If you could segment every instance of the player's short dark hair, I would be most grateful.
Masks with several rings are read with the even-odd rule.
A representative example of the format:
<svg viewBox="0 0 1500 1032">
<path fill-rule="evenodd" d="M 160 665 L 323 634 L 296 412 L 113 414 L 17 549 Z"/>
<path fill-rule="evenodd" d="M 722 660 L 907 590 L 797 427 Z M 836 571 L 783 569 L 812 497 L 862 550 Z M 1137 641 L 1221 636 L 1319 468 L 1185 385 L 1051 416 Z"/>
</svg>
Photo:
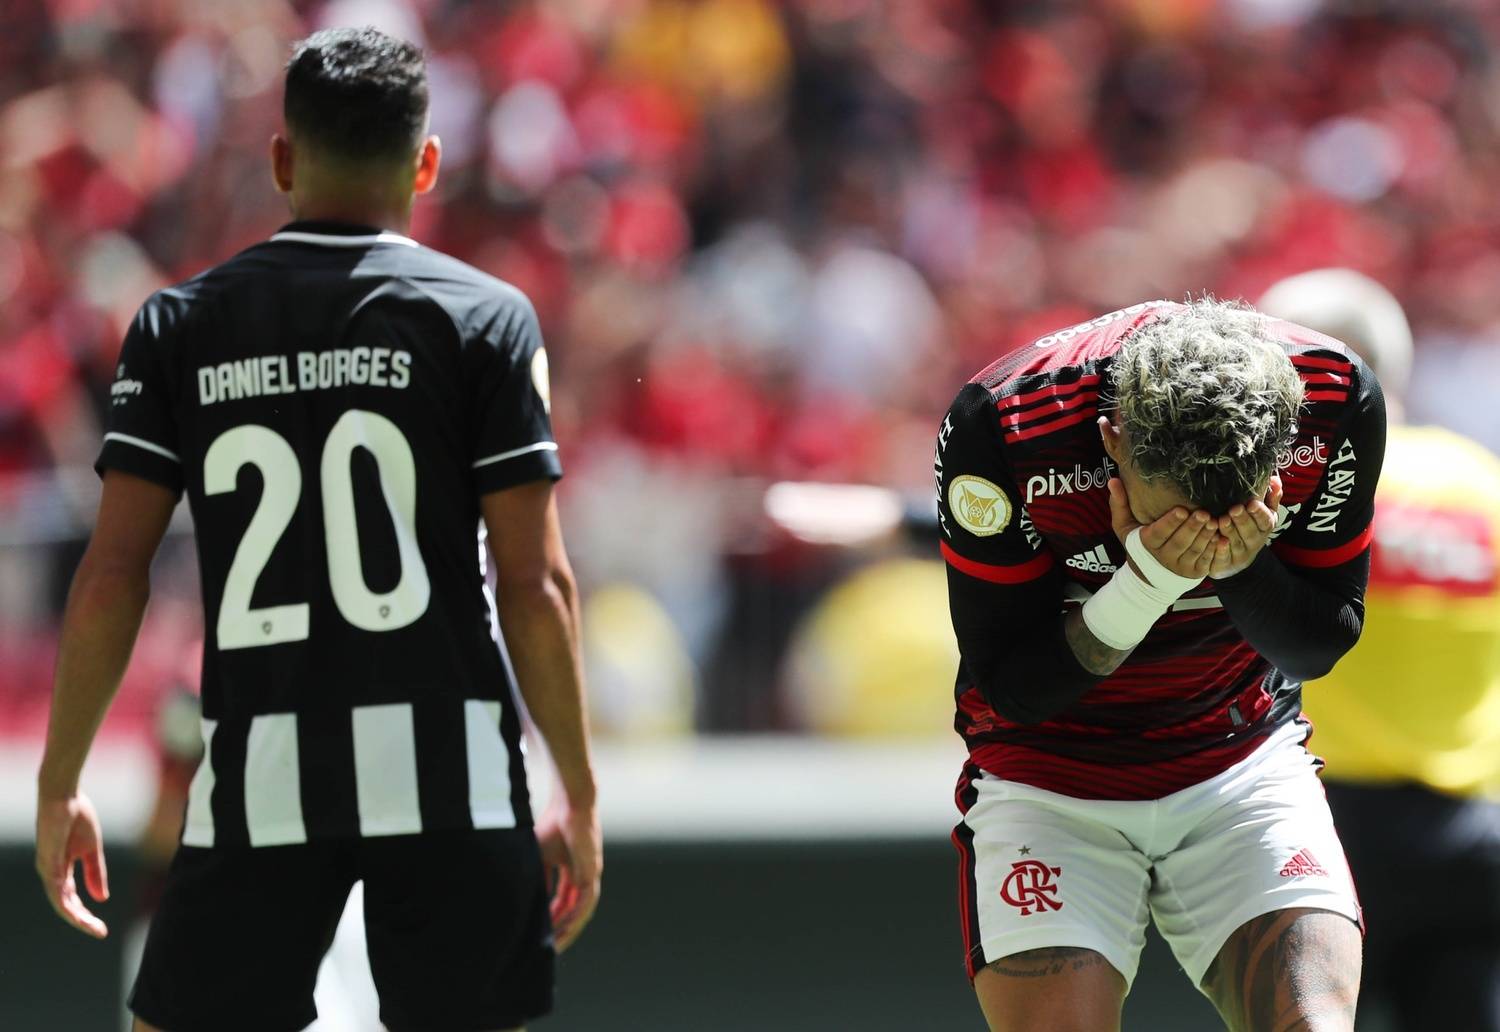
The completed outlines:
<svg viewBox="0 0 1500 1032">
<path fill-rule="evenodd" d="M 295 44 L 286 69 L 284 115 L 289 131 L 316 150 L 354 162 L 397 160 L 413 156 L 422 141 L 427 126 L 428 92 L 424 55 L 419 47 L 368 27 L 324 29 Z"/>
</svg>

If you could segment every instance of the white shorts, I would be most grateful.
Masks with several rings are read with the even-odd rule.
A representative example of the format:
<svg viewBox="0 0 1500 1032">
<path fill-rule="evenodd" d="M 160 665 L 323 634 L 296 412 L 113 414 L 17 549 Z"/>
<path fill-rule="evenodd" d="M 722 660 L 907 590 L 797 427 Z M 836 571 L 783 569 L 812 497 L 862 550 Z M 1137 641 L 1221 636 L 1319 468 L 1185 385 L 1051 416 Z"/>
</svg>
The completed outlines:
<svg viewBox="0 0 1500 1032">
<path fill-rule="evenodd" d="M 1156 800 L 1114 801 L 1080 799 L 985 775 L 971 782 L 977 796 L 953 836 L 960 853 L 960 904 L 970 977 L 998 958 L 1041 947 L 1081 947 L 1098 951 L 1131 983 L 1136 973 L 1149 913 L 1193 983 L 1199 985 L 1224 942 L 1240 925 L 1264 913 L 1301 906 L 1331 911 L 1361 923 L 1360 908 L 1343 850 L 1334 828 L 1314 758 L 1303 746 L 1309 727 L 1295 720 L 1273 732 L 1255 752 L 1210 780 Z"/>
</svg>

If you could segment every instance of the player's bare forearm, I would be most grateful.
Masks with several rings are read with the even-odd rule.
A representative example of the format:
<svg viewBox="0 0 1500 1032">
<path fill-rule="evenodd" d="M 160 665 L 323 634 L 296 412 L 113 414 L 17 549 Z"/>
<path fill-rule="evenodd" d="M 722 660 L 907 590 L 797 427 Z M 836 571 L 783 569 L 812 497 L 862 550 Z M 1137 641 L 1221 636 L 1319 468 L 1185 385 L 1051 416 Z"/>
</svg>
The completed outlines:
<svg viewBox="0 0 1500 1032">
<path fill-rule="evenodd" d="M 541 578 L 499 577 L 496 585 L 501 624 L 520 686 L 533 722 L 550 750 L 562 788 L 560 798 L 565 805 L 551 807 L 537 826 L 538 846 L 552 886 L 550 912 L 558 952 L 568 949 L 589 922 L 599 899 L 602 870 L 602 841 L 582 685 L 577 590 L 562 550 L 553 512 L 549 516 L 549 562 Z"/>
<path fill-rule="evenodd" d="M 103 568 L 86 557 L 77 572 L 68 599 L 58 655 L 46 748 L 39 778 L 39 789 L 45 798 L 62 798 L 75 791 L 88 750 L 125 671 L 149 595 L 148 577 L 135 571 Z"/>
<path fill-rule="evenodd" d="M 1112 674 L 1134 650 L 1117 650 L 1100 641 L 1089 628 L 1083 617 L 1082 608 L 1077 606 L 1064 616 L 1064 629 L 1065 637 L 1074 655 L 1082 666 L 1091 673 L 1101 676 Z"/>
<path fill-rule="evenodd" d="M 496 595 L 505 641 L 530 715 L 548 747 L 571 806 L 591 808 L 596 800 L 582 683 L 577 592 L 569 570 L 554 571 L 531 583 L 500 584 Z"/>
<path fill-rule="evenodd" d="M 65 612 L 55 673 L 53 701 L 44 756 L 39 776 L 39 791 L 43 798 L 64 798 L 74 792 L 90 746 L 126 669 L 149 595 L 149 567 L 176 503 L 176 494 L 144 479 L 112 471 L 106 475 L 96 529 L 73 580 Z"/>
<path fill-rule="evenodd" d="M 570 806 L 593 809 L 595 790 L 584 699 L 577 590 L 563 543 L 551 482 L 537 482 L 483 495 L 481 505 L 496 570 L 496 594 L 501 626 L 521 691 L 533 721 L 551 753 Z"/>
</svg>

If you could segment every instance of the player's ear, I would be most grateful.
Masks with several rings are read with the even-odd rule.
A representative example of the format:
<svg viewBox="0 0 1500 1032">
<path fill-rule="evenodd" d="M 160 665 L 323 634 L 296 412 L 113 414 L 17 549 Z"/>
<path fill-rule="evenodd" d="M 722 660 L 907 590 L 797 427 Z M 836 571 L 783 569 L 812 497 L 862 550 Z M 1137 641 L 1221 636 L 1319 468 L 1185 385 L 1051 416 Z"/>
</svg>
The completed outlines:
<svg viewBox="0 0 1500 1032">
<path fill-rule="evenodd" d="M 272 136 L 270 147 L 270 158 L 273 180 L 279 193 L 289 194 L 293 187 L 293 170 L 294 162 L 291 142 L 279 132 Z"/>
<path fill-rule="evenodd" d="M 1100 415 L 1097 422 L 1104 447 L 1111 460 L 1118 466 L 1123 449 L 1121 430 L 1113 424 L 1108 416 Z"/>
<path fill-rule="evenodd" d="M 419 195 L 429 193 L 436 185 L 441 158 L 441 142 L 439 136 L 433 135 L 426 138 L 419 153 L 416 173 L 413 183 L 413 193 Z"/>
</svg>

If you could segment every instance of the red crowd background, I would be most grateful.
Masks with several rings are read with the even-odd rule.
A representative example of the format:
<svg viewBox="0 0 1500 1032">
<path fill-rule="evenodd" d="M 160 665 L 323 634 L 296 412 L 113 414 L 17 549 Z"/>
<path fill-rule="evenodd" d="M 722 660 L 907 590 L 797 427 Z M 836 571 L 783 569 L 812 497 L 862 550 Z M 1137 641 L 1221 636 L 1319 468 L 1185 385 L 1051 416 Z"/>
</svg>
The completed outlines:
<svg viewBox="0 0 1500 1032">
<path fill-rule="evenodd" d="M 441 188 L 417 205 L 412 235 L 518 285 L 534 299 L 548 339 L 570 540 L 585 586 L 631 585 L 625 628 L 648 625 L 666 652 L 636 682 L 673 681 L 661 699 L 605 698 L 623 727 L 634 704 L 661 712 L 664 724 L 724 731 L 798 726 L 797 709 L 779 697 L 780 657 L 806 604 L 843 575 L 850 561 L 789 539 L 762 516 L 761 490 L 779 479 L 877 483 L 929 505 L 932 433 L 957 386 L 1000 353 L 1046 331 L 1142 300 L 1205 290 L 1252 299 L 1281 275 L 1329 264 L 1358 268 L 1391 287 L 1409 309 L 1419 344 L 1410 410 L 1500 446 L 1500 248 L 1500 74 L 1493 57 L 1500 10 L 1488 3 L 1148 0 L 1021 4 L 992 0 L 331 0 L 9 0 L 0 11 L 0 735 L 35 736 L 43 724 L 60 602 L 92 514 L 92 464 L 123 327 L 146 295 L 265 237 L 288 217 L 266 171 L 288 43 L 318 26 L 370 23 L 421 42 L 428 54 L 434 130 L 445 142 Z M 111 730 L 144 729 L 164 685 L 195 681 L 197 617 L 189 546 L 182 538 L 164 555 L 155 603 Z"/>
</svg>

